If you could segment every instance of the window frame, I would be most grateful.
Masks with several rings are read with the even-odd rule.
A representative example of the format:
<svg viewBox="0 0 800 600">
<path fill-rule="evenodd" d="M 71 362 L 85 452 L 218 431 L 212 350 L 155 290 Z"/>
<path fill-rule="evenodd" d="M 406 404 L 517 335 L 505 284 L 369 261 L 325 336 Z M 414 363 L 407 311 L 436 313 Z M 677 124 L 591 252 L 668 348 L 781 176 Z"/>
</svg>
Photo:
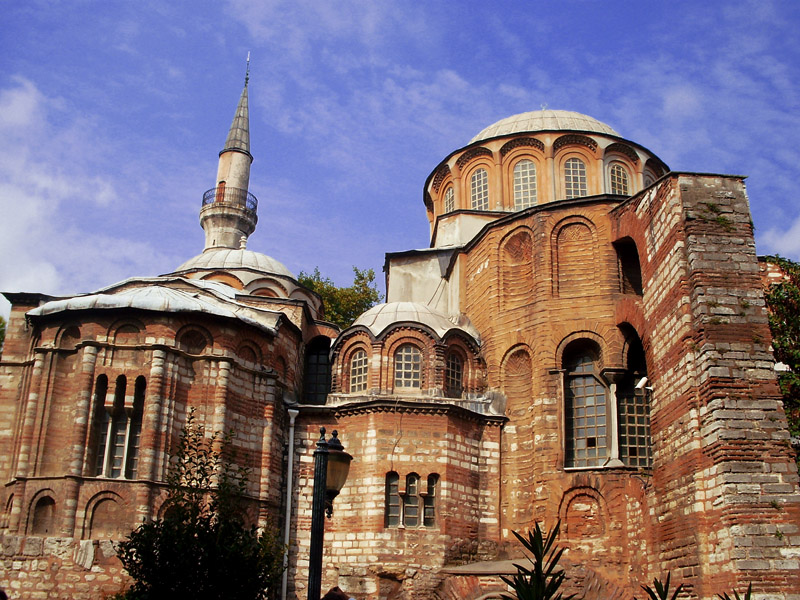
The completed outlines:
<svg viewBox="0 0 800 600">
<path fill-rule="evenodd" d="M 423 390 L 423 375 L 424 353 L 422 349 L 415 343 L 408 341 L 403 341 L 392 351 L 392 365 L 393 387 L 395 393 L 414 393 Z M 405 369 L 405 365 L 409 364 L 405 359 L 402 359 L 401 354 L 407 348 L 413 350 L 410 362 L 411 369 Z M 405 380 L 416 381 L 418 385 L 402 385 Z M 407 372 L 411 373 L 411 377 L 405 377 L 403 374 Z M 398 378 L 398 369 L 399 367 L 401 376 Z M 416 378 L 413 376 L 416 371 Z"/>
<path fill-rule="evenodd" d="M 590 179 L 588 162 L 584 156 L 571 153 L 573 154 L 566 155 L 561 163 L 561 179 L 563 187 L 563 193 L 564 199 L 572 199 L 581 198 L 589 196 L 589 181 Z M 572 186 L 568 186 L 567 177 L 567 169 L 569 164 L 576 161 L 582 165 L 583 169 L 583 194 L 578 193 L 570 195 L 572 192 L 567 190 Z"/>
<path fill-rule="evenodd" d="M 609 194 L 618 195 L 631 196 L 633 191 L 631 170 L 627 164 L 615 156 L 612 160 L 607 163 L 606 173 L 607 181 L 607 189 Z M 615 177 L 614 173 L 617 168 L 625 176 L 624 187 L 624 191 L 615 191 Z"/>
<path fill-rule="evenodd" d="M 469 172 L 470 198 L 470 209 L 478 211 L 491 211 L 491 203 L 490 198 L 491 194 L 490 177 L 490 168 L 488 164 L 479 163 Z M 481 172 L 485 174 L 485 182 L 477 191 L 482 194 L 481 198 L 485 201 L 485 209 L 482 201 L 480 206 L 476 206 L 476 188 L 475 177 Z"/>
<path fill-rule="evenodd" d="M 538 179 L 539 173 L 537 162 L 532 156 L 522 155 L 510 164 L 510 184 L 512 205 L 510 210 L 517 211 L 524 210 L 538 204 L 538 195 L 539 183 Z M 518 202 L 517 191 L 517 169 L 524 163 L 529 163 L 532 168 L 532 185 L 528 184 L 532 190 L 532 196 L 526 204 L 522 205 Z M 531 177 L 529 172 L 528 177 Z"/>
<path fill-rule="evenodd" d="M 348 362 L 348 393 L 354 394 L 367 391 L 369 382 L 369 355 L 363 347 L 356 347 L 351 353 Z M 356 361 L 360 362 L 357 366 Z"/>
</svg>

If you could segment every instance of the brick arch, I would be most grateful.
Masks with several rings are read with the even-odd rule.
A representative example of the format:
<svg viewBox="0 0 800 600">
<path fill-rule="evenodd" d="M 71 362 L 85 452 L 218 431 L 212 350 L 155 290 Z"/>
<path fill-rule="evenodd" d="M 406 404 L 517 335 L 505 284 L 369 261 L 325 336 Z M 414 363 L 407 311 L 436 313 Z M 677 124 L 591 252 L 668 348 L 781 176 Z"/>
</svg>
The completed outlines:
<svg viewBox="0 0 800 600">
<path fill-rule="evenodd" d="M 213 337 L 207 329 L 198 325 L 193 324 L 183 326 L 176 332 L 175 339 L 175 346 L 191 354 L 199 354 L 204 352 L 213 346 Z M 199 349 L 201 338 L 205 343 L 204 347 L 197 352 L 193 351 Z M 188 333 L 191 337 L 187 337 Z"/>
<path fill-rule="evenodd" d="M 562 525 L 561 530 L 566 540 L 571 540 L 601 537 L 605 535 L 609 518 L 606 500 L 601 492 L 596 488 L 589 486 L 577 486 L 567 490 L 563 495 L 559 507 L 559 515 Z"/>
<path fill-rule="evenodd" d="M 422 328 L 413 328 L 405 326 L 395 328 L 386 333 L 383 340 L 382 355 L 382 367 L 385 371 L 385 379 L 387 389 L 395 390 L 395 354 L 400 347 L 405 344 L 411 344 L 417 347 L 421 353 L 420 378 L 420 391 L 426 390 L 435 384 L 433 360 L 435 355 L 434 344 L 436 340 L 432 335 Z"/>
<path fill-rule="evenodd" d="M 288 291 L 285 286 L 275 279 L 273 278 L 259 278 L 249 283 L 245 288 L 250 294 L 258 296 L 275 297 L 288 297 Z"/>
<path fill-rule="evenodd" d="M 562 297 L 576 297 L 588 295 L 594 292 L 597 280 L 596 266 L 597 254 L 597 237 L 595 225 L 591 220 L 581 216 L 571 216 L 557 223 L 551 233 L 551 249 L 554 295 Z"/>
<path fill-rule="evenodd" d="M 126 504 L 120 495 L 111 491 L 102 491 L 91 498 L 87 503 L 84 514 L 83 533 L 82 538 L 87 539 L 118 539 L 131 531 L 131 525 L 126 520 Z"/>
<path fill-rule="evenodd" d="M 243 282 L 237 277 L 225 271 L 215 271 L 204 276 L 200 279 L 205 280 L 221 282 L 234 288 L 240 290 L 244 288 Z"/>
<path fill-rule="evenodd" d="M 432 183 L 432 187 L 434 191 L 438 194 L 448 176 L 452 174 L 449 165 L 444 164 L 437 170 L 433 179 Z"/>
<path fill-rule="evenodd" d="M 245 340 L 237 346 L 235 353 L 240 359 L 257 364 L 262 364 L 263 360 L 263 354 L 260 347 L 255 341 L 249 340 Z"/>
<path fill-rule="evenodd" d="M 74 322 L 63 324 L 56 334 L 55 342 L 57 347 L 67 349 L 73 349 L 81 339 L 81 331 L 79 325 Z"/>
<path fill-rule="evenodd" d="M 56 495 L 53 489 L 49 488 L 44 488 L 37 491 L 31 498 L 28 504 L 28 511 L 26 523 L 26 533 L 36 535 L 40 535 L 46 533 L 53 535 L 56 533 L 57 508 L 58 505 L 55 500 Z M 48 508 L 47 514 L 44 513 L 45 504 Z M 38 508 L 42 512 L 36 512 Z M 51 511 L 48 507 L 52 507 Z"/>
<path fill-rule="evenodd" d="M 350 388 L 351 370 L 351 362 L 355 353 L 360 350 L 365 351 L 367 358 L 367 389 L 369 389 L 372 379 L 371 374 L 372 350 L 372 345 L 362 337 L 354 339 L 340 350 L 334 360 L 337 364 L 334 365 L 335 372 L 339 374 L 338 380 L 335 385 L 335 389 L 342 393 L 349 393 Z"/>
<path fill-rule="evenodd" d="M 514 229 L 503 238 L 498 248 L 498 264 L 500 286 L 501 290 L 498 295 L 501 303 L 501 309 L 511 309 L 528 304 L 533 298 L 533 235 L 530 228 L 523 226 Z"/>
<path fill-rule="evenodd" d="M 107 332 L 107 339 L 116 344 L 120 343 L 125 344 L 134 344 L 139 342 L 141 334 L 146 328 L 143 322 L 137 319 L 129 319 L 120 319 L 112 323 Z"/>
<path fill-rule="evenodd" d="M 580 330 L 569 334 L 563 338 L 558 344 L 555 351 L 554 362 L 554 368 L 561 369 L 563 365 L 564 353 L 567 347 L 574 342 L 582 340 L 588 340 L 594 342 L 598 347 L 600 355 L 598 358 L 601 368 L 607 363 L 609 353 L 607 341 L 601 335 L 593 331 L 587 330 Z"/>
</svg>

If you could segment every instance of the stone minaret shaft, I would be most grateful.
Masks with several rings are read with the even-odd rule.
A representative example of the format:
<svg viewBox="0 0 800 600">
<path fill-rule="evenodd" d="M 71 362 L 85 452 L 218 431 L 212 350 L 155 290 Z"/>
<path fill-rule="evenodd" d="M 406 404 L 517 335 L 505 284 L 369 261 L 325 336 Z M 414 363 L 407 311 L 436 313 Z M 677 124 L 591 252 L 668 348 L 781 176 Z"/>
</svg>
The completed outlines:
<svg viewBox="0 0 800 600">
<path fill-rule="evenodd" d="M 200 221 L 205 233 L 205 250 L 219 248 L 242 249 L 247 238 L 255 229 L 257 221 L 257 199 L 248 192 L 250 169 L 253 158 L 250 153 L 248 93 L 249 71 L 248 65 L 248 74 L 225 145 L 219 156 L 216 186 L 204 194 L 203 204 L 200 214 Z"/>
</svg>

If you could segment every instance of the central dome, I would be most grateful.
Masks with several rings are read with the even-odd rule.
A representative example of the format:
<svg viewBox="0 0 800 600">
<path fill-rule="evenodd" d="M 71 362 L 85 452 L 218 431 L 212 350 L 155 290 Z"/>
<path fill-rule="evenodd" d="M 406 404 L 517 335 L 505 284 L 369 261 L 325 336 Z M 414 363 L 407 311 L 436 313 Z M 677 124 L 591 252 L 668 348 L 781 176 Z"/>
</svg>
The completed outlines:
<svg viewBox="0 0 800 600">
<path fill-rule="evenodd" d="M 560 110 L 541 110 L 522 113 L 504 118 L 487 127 L 470 140 L 470 144 L 479 141 L 502 136 L 527 132 L 568 130 L 601 133 L 619 137 L 618 133 L 609 126 L 589 116 L 576 112 Z"/>
<path fill-rule="evenodd" d="M 220 270 L 243 269 L 250 269 L 256 271 L 281 275 L 294 279 L 294 275 L 283 264 L 269 256 L 259 253 L 243 249 L 236 250 L 227 248 L 214 248 L 208 249 L 179 266 L 175 273 L 195 269 L 216 269 Z"/>
</svg>

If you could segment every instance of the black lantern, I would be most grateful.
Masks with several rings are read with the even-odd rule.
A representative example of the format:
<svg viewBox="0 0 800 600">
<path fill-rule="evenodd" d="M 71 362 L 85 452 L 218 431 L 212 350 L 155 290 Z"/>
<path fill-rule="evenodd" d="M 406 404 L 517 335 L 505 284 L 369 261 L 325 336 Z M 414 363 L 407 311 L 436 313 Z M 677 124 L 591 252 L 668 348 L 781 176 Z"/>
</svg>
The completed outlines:
<svg viewBox="0 0 800 600">
<path fill-rule="evenodd" d="M 346 481 L 352 456 L 346 452 L 338 438 L 338 431 L 333 431 L 330 440 L 325 439 L 326 428 L 320 426 L 320 435 L 314 455 L 314 478 L 309 566 L 308 593 L 307 600 L 319 600 L 321 590 L 322 556 L 324 533 L 324 521 L 323 512 L 331 519 L 333 512 L 333 501 L 340 492 Z"/>
</svg>

